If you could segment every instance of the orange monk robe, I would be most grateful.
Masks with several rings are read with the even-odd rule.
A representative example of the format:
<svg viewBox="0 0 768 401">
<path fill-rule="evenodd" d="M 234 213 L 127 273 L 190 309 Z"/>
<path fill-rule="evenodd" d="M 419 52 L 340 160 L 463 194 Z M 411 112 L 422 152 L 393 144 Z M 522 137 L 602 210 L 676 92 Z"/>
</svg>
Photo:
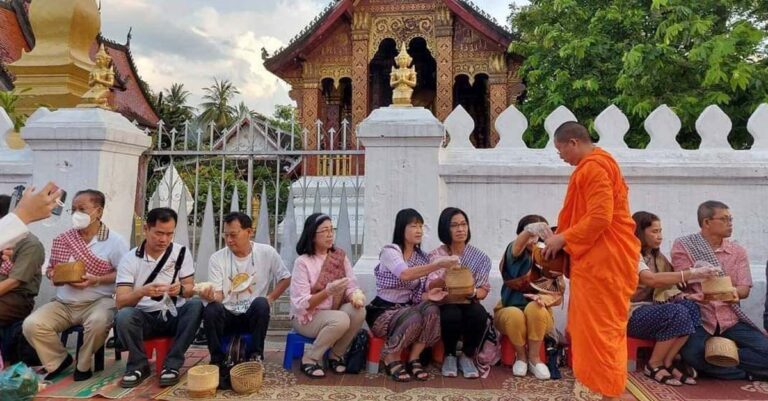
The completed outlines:
<svg viewBox="0 0 768 401">
<path fill-rule="evenodd" d="M 641 244 L 634 234 L 635 224 L 631 217 L 628 201 L 628 189 L 618 164 L 610 154 L 599 148 L 598 147 L 578 164 L 570 179 L 564 204 L 559 216 L 557 232 L 564 235 L 566 245 L 564 249 L 570 255 L 571 261 L 568 325 L 571 340 L 574 372 L 576 379 L 593 391 L 609 397 L 618 397 L 623 393 L 627 377 L 627 327 L 630 298 L 638 286 L 637 268 Z"/>
</svg>

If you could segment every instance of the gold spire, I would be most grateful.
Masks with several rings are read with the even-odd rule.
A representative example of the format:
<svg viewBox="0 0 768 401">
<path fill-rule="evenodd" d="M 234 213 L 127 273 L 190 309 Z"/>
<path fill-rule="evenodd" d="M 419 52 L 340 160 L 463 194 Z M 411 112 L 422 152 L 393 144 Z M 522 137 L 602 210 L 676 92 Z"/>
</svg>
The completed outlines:
<svg viewBox="0 0 768 401">
<path fill-rule="evenodd" d="M 412 107 L 411 98 L 413 93 L 413 89 L 417 83 L 417 75 L 415 67 L 410 67 L 413 60 L 407 51 L 406 45 L 403 41 L 400 52 L 395 59 L 398 68 L 393 67 L 390 76 L 390 83 L 393 89 L 393 107 Z"/>
</svg>

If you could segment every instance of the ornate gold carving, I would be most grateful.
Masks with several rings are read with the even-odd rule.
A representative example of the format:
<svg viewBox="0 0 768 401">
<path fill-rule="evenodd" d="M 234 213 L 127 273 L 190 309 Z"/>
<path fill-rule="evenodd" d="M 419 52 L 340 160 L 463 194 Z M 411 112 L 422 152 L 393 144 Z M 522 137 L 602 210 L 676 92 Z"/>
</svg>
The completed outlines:
<svg viewBox="0 0 768 401">
<path fill-rule="evenodd" d="M 461 58 L 469 58 L 480 57 L 484 54 L 502 53 L 507 49 L 492 41 L 459 19 L 455 22 L 454 48 L 457 52 L 457 56 Z"/>
<path fill-rule="evenodd" d="M 417 83 L 417 76 L 415 67 L 411 67 L 412 57 L 408 54 L 406 44 L 402 43 L 400 52 L 395 59 L 398 68 L 392 67 L 392 71 L 390 77 L 390 84 L 393 89 L 393 107 L 412 107 L 411 98 L 415 87 Z"/>
<path fill-rule="evenodd" d="M 470 85 L 473 85 L 475 79 L 478 74 L 485 74 L 490 76 L 489 69 L 487 61 L 468 61 L 458 62 L 454 61 L 454 77 L 461 75 L 466 75 L 469 79 Z"/>
<path fill-rule="evenodd" d="M 352 23 L 352 30 L 368 30 L 370 26 L 371 22 L 371 16 L 369 13 L 362 11 L 357 11 L 353 14 Z"/>
<path fill-rule="evenodd" d="M 439 27 L 442 26 L 451 26 L 453 22 L 453 17 L 451 12 L 449 8 L 444 5 L 437 7 L 436 12 L 435 25 Z"/>
<path fill-rule="evenodd" d="M 489 69 L 490 74 L 503 74 L 507 71 L 507 67 L 506 58 L 505 54 L 501 54 L 497 53 L 490 56 L 488 61 Z"/>
<path fill-rule="evenodd" d="M 113 111 L 113 107 L 109 105 L 110 88 L 114 85 L 115 79 L 115 74 L 112 65 L 112 59 L 105 50 L 102 43 L 95 57 L 96 61 L 95 67 L 91 70 L 88 83 L 90 88 L 81 98 L 83 102 L 76 107 L 86 108 L 100 108 Z"/>
<path fill-rule="evenodd" d="M 330 65 L 320 67 L 319 72 L 319 80 L 321 81 L 324 79 L 329 78 L 334 81 L 334 88 L 338 89 L 341 78 L 352 78 L 352 66 L 348 65 Z"/>
<path fill-rule="evenodd" d="M 315 49 L 313 49 L 307 59 L 316 64 L 330 63 L 339 64 L 349 64 L 352 51 L 351 45 L 350 30 L 348 25 L 341 25 L 336 29 Z"/>
<path fill-rule="evenodd" d="M 491 83 L 489 88 L 490 106 L 490 122 L 491 126 L 490 143 L 493 148 L 499 141 L 499 135 L 495 128 L 495 122 L 498 117 L 507 107 L 507 88 L 505 83 L 503 80 L 498 83 Z"/>
<path fill-rule="evenodd" d="M 367 57 L 368 45 L 367 37 L 363 40 L 354 39 L 353 43 L 352 84 L 352 123 L 353 129 L 350 130 L 351 134 L 351 143 L 356 143 L 355 127 L 366 118 L 368 111 L 368 93 L 369 81 L 368 79 L 369 61 Z"/>
<path fill-rule="evenodd" d="M 424 38 L 427 44 L 427 48 L 434 54 L 435 48 L 435 39 L 433 21 L 434 16 L 428 15 L 385 15 L 374 17 L 372 25 L 369 46 L 368 61 L 373 58 L 382 40 L 389 38 L 393 39 L 399 43 L 404 43 L 408 44 L 413 39 L 417 37 Z"/>
<path fill-rule="evenodd" d="M 302 106 L 302 126 L 309 131 L 309 134 L 305 137 L 304 142 L 306 145 L 306 149 L 315 149 L 317 145 L 316 138 L 316 131 L 315 124 L 319 117 L 319 107 L 320 91 L 316 88 L 308 88 L 304 90 Z"/>
<path fill-rule="evenodd" d="M 452 37 L 437 37 L 437 52 L 436 56 L 437 68 L 437 78 L 436 115 L 439 120 L 444 121 L 452 111 L 453 107 L 453 66 Z"/>
</svg>

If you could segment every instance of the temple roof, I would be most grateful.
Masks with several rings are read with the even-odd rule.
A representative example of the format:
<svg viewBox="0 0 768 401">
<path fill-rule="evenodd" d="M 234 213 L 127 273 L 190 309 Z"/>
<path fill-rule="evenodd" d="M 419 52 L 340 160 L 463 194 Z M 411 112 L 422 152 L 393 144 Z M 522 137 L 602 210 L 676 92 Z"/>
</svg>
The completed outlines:
<svg viewBox="0 0 768 401">
<path fill-rule="evenodd" d="M 341 17 L 349 13 L 356 0 L 334 0 L 307 26 L 298 33 L 289 43 L 287 47 L 279 49 L 269 57 L 265 59 L 265 67 L 272 72 L 276 72 L 289 64 L 306 49 L 313 49 L 318 42 L 324 40 L 324 36 Z M 488 37 L 506 48 L 511 41 L 515 39 L 514 35 L 501 25 L 492 17 L 483 11 L 470 0 L 441 0 L 457 16 Z"/>
<path fill-rule="evenodd" d="M 139 75 L 130 50 L 130 37 L 124 45 L 98 35 L 91 47 L 90 54 L 92 58 L 98 50 L 98 45 L 103 42 L 107 51 L 113 59 L 116 76 L 111 102 L 117 111 L 131 121 L 137 121 L 142 127 L 155 128 L 159 120 L 159 116 L 151 97 Z M 28 17 L 29 0 L 16 0 L 4 1 L 0 0 L 0 87 L 12 88 L 13 75 L 7 70 L 5 66 L 21 58 L 22 51 L 29 52 L 34 46 L 34 37 Z"/>
</svg>

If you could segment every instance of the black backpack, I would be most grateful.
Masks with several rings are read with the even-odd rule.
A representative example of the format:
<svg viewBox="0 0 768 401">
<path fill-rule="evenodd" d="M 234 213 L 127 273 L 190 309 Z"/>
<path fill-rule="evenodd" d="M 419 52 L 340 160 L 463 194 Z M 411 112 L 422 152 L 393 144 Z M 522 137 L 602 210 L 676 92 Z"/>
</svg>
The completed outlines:
<svg viewBox="0 0 768 401">
<path fill-rule="evenodd" d="M 357 374 L 364 370 L 365 370 L 367 362 L 368 342 L 368 335 L 367 330 L 361 329 L 354 338 L 344 358 L 346 363 L 346 373 Z"/>
</svg>

